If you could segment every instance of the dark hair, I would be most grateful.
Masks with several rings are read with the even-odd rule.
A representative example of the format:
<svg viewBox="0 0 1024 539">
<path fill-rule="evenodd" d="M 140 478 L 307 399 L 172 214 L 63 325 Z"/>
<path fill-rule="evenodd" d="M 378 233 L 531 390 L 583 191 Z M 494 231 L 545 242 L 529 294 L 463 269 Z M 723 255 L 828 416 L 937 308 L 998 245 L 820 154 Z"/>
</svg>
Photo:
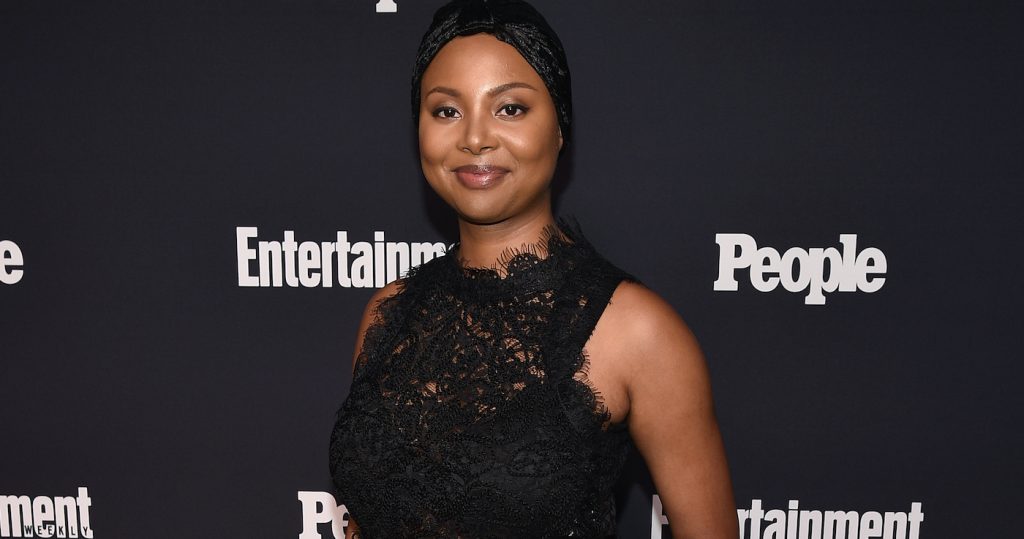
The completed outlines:
<svg viewBox="0 0 1024 539">
<path fill-rule="evenodd" d="M 540 13 L 524 0 L 453 0 L 437 10 L 429 28 L 422 38 L 418 51 L 412 79 L 412 102 L 414 123 L 419 121 L 421 85 L 423 74 L 440 49 L 455 37 L 486 33 L 514 47 L 540 76 L 553 100 L 563 141 L 563 149 L 568 145 L 572 121 L 571 76 L 565 53 L 559 38 Z"/>
</svg>

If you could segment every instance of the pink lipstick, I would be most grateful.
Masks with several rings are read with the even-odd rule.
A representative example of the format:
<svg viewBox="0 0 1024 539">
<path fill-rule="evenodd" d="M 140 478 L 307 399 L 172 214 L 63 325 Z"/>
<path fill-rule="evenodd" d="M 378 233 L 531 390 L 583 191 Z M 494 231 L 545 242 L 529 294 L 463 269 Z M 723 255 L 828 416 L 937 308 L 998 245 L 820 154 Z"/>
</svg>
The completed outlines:
<svg viewBox="0 0 1024 539">
<path fill-rule="evenodd" d="M 460 182 L 466 187 L 472 189 L 485 189 L 495 184 L 507 174 L 509 170 L 502 167 L 487 165 L 465 165 L 453 169 Z"/>
</svg>

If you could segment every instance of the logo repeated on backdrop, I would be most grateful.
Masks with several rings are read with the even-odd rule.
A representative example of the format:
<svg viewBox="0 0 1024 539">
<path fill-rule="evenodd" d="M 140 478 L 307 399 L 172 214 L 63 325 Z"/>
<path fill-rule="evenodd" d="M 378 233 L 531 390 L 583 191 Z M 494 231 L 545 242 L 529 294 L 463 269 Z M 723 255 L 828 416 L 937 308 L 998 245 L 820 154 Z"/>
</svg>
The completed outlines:
<svg viewBox="0 0 1024 539">
<path fill-rule="evenodd" d="M 376 4 L 376 13 L 393 13 L 397 12 L 398 8 L 397 3 L 393 0 L 379 0 Z"/>
<path fill-rule="evenodd" d="M 776 509 L 765 510 L 760 499 L 753 499 L 749 509 L 737 509 L 740 527 L 740 539 L 863 539 L 874 538 L 897 539 L 919 539 L 921 525 L 924 520 L 921 502 L 912 502 L 910 512 L 889 512 L 867 511 L 862 513 L 846 510 L 813 510 L 799 509 L 799 500 L 788 500 L 788 510 Z"/>
<path fill-rule="evenodd" d="M 746 234 L 716 234 L 716 243 L 720 246 L 719 273 L 714 285 L 715 291 L 735 291 L 740 288 L 734 273 L 739 269 L 749 268 L 749 279 L 752 286 L 760 292 L 771 292 L 781 283 L 784 289 L 791 292 L 808 292 L 803 303 L 810 305 L 823 305 L 827 302 L 824 293 L 861 291 L 869 293 L 879 291 L 886 279 L 876 275 L 884 275 L 888 269 L 884 252 L 871 246 L 857 253 L 857 234 L 843 234 L 839 235 L 842 251 L 834 247 L 805 249 L 796 247 L 790 248 L 780 255 L 779 251 L 770 247 L 758 247 L 754 238 Z"/>
<path fill-rule="evenodd" d="M 799 509 L 799 500 L 788 500 L 788 510 L 763 508 L 761 499 L 753 499 L 749 509 L 736 509 L 741 539 L 865 539 L 874 538 L 897 539 L 920 539 L 920 529 L 924 519 L 921 502 L 912 502 L 910 512 L 892 511 L 883 513 L 878 511 L 816 510 Z M 331 494 L 325 492 L 299 491 L 297 497 L 301 504 L 302 526 L 298 539 L 324 539 L 319 526 L 329 524 L 334 539 L 343 539 L 348 522 L 348 513 L 345 505 L 339 504 Z M 650 539 L 663 539 L 663 527 L 669 523 L 659 496 L 655 493 L 652 497 Z"/>
<path fill-rule="evenodd" d="M 301 504 L 302 520 L 302 529 L 297 539 L 324 539 L 319 530 L 320 525 L 330 523 L 331 533 L 334 539 L 344 539 L 348 513 L 346 508 L 343 504 L 339 505 L 331 494 L 325 492 L 307 491 L 299 491 L 297 497 Z"/>
<path fill-rule="evenodd" d="M 0 283 L 12 285 L 18 283 L 22 278 L 24 274 L 22 267 L 24 263 L 22 251 L 16 243 L 10 240 L 0 240 Z"/>
<path fill-rule="evenodd" d="M 374 232 L 374 242 L 360 241 L 351 243 L 347 231 L 336 231 L 336 241 L 308 241 L 296 242 L 294 231 L 286 230 L 283 234 L 283 241 L 259 241 L 257 227 L 236 227 L 236 244 L 239 287 L 333 287 L 335 283 L 344 288 L 379 288 L 407 273 L 409 269 L 444 254 L 447 248 L 440 242 L 387 242 L 383 231 Z"/>
<path fill-rule="evenodd" d="M 736 509 L 736 515 L 739 522 L 739 539 L 865 539 L 871 537 L 881 537 L 887 539 L 921 539 L 921 523 L 926 521 L 919 502 L 910 502 L 910 512 L 898 511 L 866 511 L 862 513 L 856 511 L 805 509 L 800 509 L 800 500 L 791 500 L 787 510 L 762 508 L 761 500 L 751 500 L 751 509 Z M 669 519 L 665 514 L 661 499 L 655 494 L 651 502 L 651 520 L 650 539 L 662 539 L 662 527 L 669 524 Z"/>
<path fill-rule="evenodd" d="M 5 538 L 37 537 L 46 538 L 94 538 L 93 530 L 91 526 L 89 512 L 91 501 L 86 487 L 79 487 L 77 497 L 67 496 L 52 497 L 48 496 L 38 496 L 31 498 L 25 495 L 0 495 L 0 537 Z"/>
</svg>

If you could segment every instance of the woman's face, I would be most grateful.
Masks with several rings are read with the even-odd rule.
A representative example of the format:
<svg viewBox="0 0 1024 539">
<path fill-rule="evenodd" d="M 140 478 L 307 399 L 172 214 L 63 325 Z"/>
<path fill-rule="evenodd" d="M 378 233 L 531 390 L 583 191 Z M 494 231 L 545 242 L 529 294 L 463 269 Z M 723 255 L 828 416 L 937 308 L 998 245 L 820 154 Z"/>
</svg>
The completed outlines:
<svg viewBox="0 0 1024 539">
<path fill-rule="evenodd" d="M 562 142 L 554 104 L 541 78 L 515 48 L 488 34 L 477 34 L 453 39 L 440 50 L 423 74 L 418 132 L 421 164 L 425 177 L 434 190 L 466 221 L 477 224 L 494 224 L 509 220 L 550 215 L 550 183 Z"/>
</svg>

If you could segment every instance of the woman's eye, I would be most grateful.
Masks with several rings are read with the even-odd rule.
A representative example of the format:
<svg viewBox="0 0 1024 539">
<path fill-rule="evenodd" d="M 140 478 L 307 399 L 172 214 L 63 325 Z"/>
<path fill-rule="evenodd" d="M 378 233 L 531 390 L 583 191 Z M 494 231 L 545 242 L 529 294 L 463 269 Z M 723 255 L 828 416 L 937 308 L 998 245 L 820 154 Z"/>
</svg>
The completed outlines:
<svg viewBox="0 0 1024 539">
<path fill-rule="evenodd" d="M 526 113 L 528 109 L 521 105 L 515 104 L 503 105 L 499 110 L 499 115 L 502 116 L 516 117 Z"/>
<path fill-rule="evenodd" d="M 433 113 L 434 116 L 439 118 L 448 119 L 456 118 L 458 115 L 458 111 L 451 107 L 440 107 L 435 109 Z"/>
</svg>

